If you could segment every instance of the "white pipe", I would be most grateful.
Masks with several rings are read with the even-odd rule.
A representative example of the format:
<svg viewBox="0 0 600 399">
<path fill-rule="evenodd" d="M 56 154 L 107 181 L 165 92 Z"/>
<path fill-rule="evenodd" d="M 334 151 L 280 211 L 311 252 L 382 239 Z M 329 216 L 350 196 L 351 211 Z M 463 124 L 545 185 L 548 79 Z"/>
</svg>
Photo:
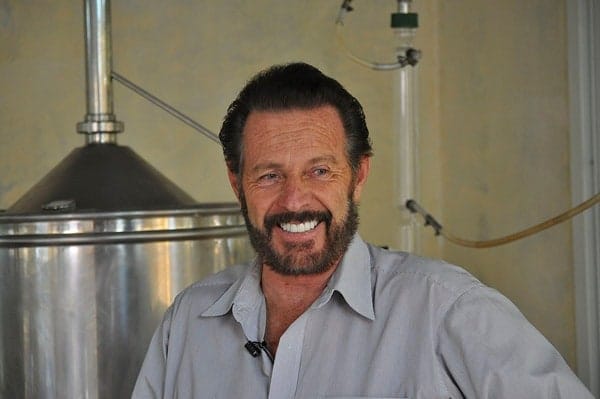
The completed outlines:
<svg viewBox="0 0 600 399">
<path fill-rule="evenodd" d="M 419 253 L 421 248 L 420 241 L 420 228 L 417 218 L 404 206 L 408 200 L 419 198 L 419 177 L 418 156 L 419 152 L 418 112 L 418 69 L 413 66 L 408 66 L 394 71 L 394 101 L 396 112 L 394 112 L 395 148 L 395 186 L 396 205 L 400 210 L 401 214 L 400 223 L 398 229 L 398 240 L 401 250 Z M 415 33 L 415 29 L 401 28 L 395 28 L 395 35 L 398 42 L 397 49 L 397 56 L 404 56 L 411 46 Z"/>
</svg>

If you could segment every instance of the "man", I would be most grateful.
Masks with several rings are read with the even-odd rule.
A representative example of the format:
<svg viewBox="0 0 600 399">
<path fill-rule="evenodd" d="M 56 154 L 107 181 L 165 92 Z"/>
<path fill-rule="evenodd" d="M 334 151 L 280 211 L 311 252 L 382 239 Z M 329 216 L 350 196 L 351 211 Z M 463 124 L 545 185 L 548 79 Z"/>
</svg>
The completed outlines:
<svg viewBox="0 0 600 399">
<path fill-rule="evenodd" d="M 298 63 L 272 67 L 250 81 L 229 108 L 220 133 L 231 186 L 239 199 L 257 259 L 252 264 L 232 267 L 186 289 L 175 300 L 153 338 L 134 390 L 134 398 L 317 398 L 326 397 L 435 398 L 592 398 L 583 385 L 578 381 L 556 350 L 534 329 L 505 297 L 485 286 L 460 268 L 403 253 L 387 251 L 365 243 L 356 232 L 358 223 L 357 206 L 369 172 L 371 147 L 362 107 L 340 84 L 307 64 Z"/>
</svg>

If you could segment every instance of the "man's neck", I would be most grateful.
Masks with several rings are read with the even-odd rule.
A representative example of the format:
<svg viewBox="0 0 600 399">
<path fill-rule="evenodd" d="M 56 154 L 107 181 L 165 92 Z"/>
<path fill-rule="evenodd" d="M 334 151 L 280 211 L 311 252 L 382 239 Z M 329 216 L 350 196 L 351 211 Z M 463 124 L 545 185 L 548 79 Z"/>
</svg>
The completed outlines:
<svg viewBox="0 0 600 399">
<path fill-rule="evenodd" d="M 337 265 L 320 274 L 295 276 L 283 275 L 274 271 L 269 267 L 263 265 L 261 278 L 262 290 L 265 296 L 267 308 L 267 323 L 265 335 L 265 340 L 270 351 L 275 354 L 281 336 L 294 321 L 304 313 L 321 294 L 326 286 Z"/>
</svg>

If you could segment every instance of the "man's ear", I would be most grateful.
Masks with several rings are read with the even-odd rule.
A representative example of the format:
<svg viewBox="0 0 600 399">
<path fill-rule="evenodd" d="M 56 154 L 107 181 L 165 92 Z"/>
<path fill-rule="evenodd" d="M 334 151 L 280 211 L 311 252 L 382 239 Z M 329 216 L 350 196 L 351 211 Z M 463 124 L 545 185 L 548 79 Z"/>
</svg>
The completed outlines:
<svg viewBox="0 0 600 399">
<path fill-rule="evenodd" d="M 367 180 L 368 175 L 370 170 L 370 156 L 363 156 L 360 162 L 359 167 L 356 173 L 355 180 L 355 185 L 353 193 L 353 197 L 354 201 L 358 203 L 364 186 Z"/>
<path fill-rule="evenodd" d="M 228 168 L 227 167 L 227 172 L 229 181 L 231 186 L 239 202 L 240 198 L 240 193 L 239 191 L 241 182 L 238 178 L 238 175 L 233 172 Z"/>
</svg>

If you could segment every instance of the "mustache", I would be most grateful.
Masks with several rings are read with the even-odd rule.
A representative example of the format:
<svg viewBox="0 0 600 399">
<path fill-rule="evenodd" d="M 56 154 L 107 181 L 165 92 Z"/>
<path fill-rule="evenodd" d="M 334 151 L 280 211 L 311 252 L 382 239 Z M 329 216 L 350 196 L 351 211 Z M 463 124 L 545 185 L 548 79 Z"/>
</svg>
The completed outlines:
<svg viewBox="0 0 600 399">
<path fill-rule="evenodd" d="M 332 219 L 332 214 L 328 211 L 303 211 L 301 212 L 285 212 L 266 216 L 264 222 L 265 230 L 270 233 L 274 227 L 283 223 L 288 223 L 292 222 L 299 223 L 315 220 L 318 222 L 325 222 L 328 228 L 330 226 Z"/>
</svg>

